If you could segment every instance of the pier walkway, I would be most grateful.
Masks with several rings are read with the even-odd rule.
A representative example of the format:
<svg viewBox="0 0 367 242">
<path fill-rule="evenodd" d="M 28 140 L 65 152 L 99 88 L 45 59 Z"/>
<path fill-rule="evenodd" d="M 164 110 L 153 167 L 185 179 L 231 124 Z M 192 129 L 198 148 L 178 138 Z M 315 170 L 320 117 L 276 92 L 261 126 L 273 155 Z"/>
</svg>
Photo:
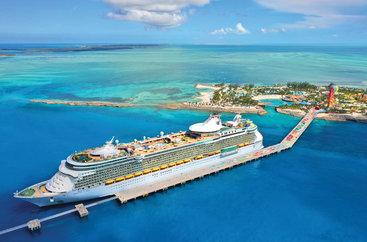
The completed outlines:
<svg viewBox="0 0 367 242">
<path fill-rule="evenodd" d="M 278 144 L 267 147 L 255 152 L 246 155 L 240 158 L 230 158 L 224 161 L 219 162 L 197 170 L 191 171 L 187 173 L 154 183 L 137 187 L 136 188 L 117 193 L 113 196 L 86 205 L 80 204 L 74 208 L 60 213 L 37 220 L 39 224 L 39 228 L 41 227 L 41 223 L 76 212 L 81 216 L 87 216 L 89 212 L 85 209 L 107 202 L 118 199 L 122 204 L 140 197 L 144 197 L 152 193 L 165 190 L 176 185 L 180 185 L 193 180 L 202 178 L 208 175 L 217 173 L 224 170 L 233 168 L 233 167 L 247 163 L 272 154 L 278 153 L 284 150 L 292 148 L 292 147 L 311 123 L 315 114 L 315 110 L 311 109 L 283 140 Z M 32 220 L 27 223 L 0 231 L 0 235 L 8 233 L 20 229 L 29 227 L 29 224 Z"/>
</svg>

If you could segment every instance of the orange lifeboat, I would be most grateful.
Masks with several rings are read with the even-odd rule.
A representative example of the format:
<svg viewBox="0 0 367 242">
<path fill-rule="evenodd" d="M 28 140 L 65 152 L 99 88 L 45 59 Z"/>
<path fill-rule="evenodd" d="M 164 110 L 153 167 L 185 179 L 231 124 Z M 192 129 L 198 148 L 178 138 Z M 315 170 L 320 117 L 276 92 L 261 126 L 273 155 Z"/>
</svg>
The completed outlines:
<svg viewBox="0 0 367 242">
<path fill-rule="evenodd" d="M 120 178 L 116 178 L 115 181 L 115 182 L 119 182 L 124 180 L 126 178 L 124 177 L 118 177 Z"/>
<path fill-rule="evenodd" d="M 112 180 L 109 180 L 105 182 L 105 185 L 109 185 L 114 183 L 116 181 Z"/>
<path fill-rule="evenodd" d="M 137 177 L 142 175 L 144 173 L 142 172 L 138 172 L 134 174 L 134 177 Z"/>
<path fill-rule="evenodd" d="M 127 180 L 133 178 L 133 175 L 127 175 L 126 177 L 125 175 L 125 180 Z"/>
</svg>

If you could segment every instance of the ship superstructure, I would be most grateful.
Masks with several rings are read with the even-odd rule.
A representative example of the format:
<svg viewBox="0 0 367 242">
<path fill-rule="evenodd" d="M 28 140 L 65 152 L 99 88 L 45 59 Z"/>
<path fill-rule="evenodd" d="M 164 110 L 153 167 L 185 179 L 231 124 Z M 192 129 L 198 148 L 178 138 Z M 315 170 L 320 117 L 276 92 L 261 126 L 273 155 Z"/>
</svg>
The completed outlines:
<svg viewBox="0 0 367 242">
<path fill-rule="evenodd" d="M 180 174 L 187 173 L 194 169 L 210 165 L 229 156 L 240 156 L 263 148 L 262 142 L 263 138 L 253 121 L 243 119 L 239 113 L 234 119 L 223 124 L 219 114 L 213 114 L 204 122 L 191 125 L 188 131 L 182 131 L 165 135 L 162 131 L 156 138 L 145 138 L 128 143 L 121 143 L 113 138 L 102 146 L 82 151 L 71 155 L 61 162 L 57 173 L 49 180 L 34 185 L 16 193 L 15 197 L 20 198 L 41 206 L 45 206 L 91 199 L 111 195 L 128 189 L 162 180 Z"/>
</svg>

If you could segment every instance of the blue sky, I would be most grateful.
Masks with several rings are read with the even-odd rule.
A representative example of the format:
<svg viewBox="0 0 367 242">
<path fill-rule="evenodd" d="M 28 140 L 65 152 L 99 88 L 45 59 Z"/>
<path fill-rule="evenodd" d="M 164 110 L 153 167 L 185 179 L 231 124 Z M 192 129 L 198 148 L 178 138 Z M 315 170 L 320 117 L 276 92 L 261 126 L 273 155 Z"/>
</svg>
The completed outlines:
<svg viewBox="0 0 367 242">
<path fill-rule="evenodd" d="M 301 43 L 367 43 L 367 0 L 244 0 L 240 1 L 228 0 L 65 0 L 61 1 L 51 0 L 1 0 L 0 5 L 0 43 L 157 43 L 180 44 L 242 44 Z"/>
</svg>

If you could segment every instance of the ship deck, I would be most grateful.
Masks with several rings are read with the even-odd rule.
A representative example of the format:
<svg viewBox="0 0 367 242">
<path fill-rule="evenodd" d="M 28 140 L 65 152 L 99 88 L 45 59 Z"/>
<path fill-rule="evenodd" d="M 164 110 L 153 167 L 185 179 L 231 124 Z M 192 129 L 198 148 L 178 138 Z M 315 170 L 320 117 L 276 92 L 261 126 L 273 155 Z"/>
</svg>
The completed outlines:
<svg viewBox="0 0 367 242">
<path fill-rule="evenodd" d="M 72 161 L 78 162 L 73 156 L 85 156 L 85 161 L 79 161 L 80 162 L 85 163 L 103 161 L 125 156 L 132 157 L 139 155 L 146 155 L 161 151 L 166 150 L 172 149 L 209 140 L 214 138 L 217 134 L 211 134 L 206 136 L 196 137 L 189 136 L 185 131 L 181 131 L 176 133 L 172 133 L 164 136 L 153 138 L 149 138 L 145 140 L 141 141 L 136 141 L 128 143 L 120 144 L 116 145 L 116 148 L 120 150 L 119 154 L 112 156 L 105 157 L 93 156 L 91 153 L 96 149 L 101 147 L 96 147 L 76 153 L 72 156 Z M 233 128 L 224 125 L 222 131 L 227 131 L 233 129 Z M 128 154 L 125 150 L 129 147 L 133 152 L 132 154 Z M 249 128 L 256 125 L 252 124 Z M 243 126 L 242 122 L 240 127 L 244 127 Z"/>
</svg>

